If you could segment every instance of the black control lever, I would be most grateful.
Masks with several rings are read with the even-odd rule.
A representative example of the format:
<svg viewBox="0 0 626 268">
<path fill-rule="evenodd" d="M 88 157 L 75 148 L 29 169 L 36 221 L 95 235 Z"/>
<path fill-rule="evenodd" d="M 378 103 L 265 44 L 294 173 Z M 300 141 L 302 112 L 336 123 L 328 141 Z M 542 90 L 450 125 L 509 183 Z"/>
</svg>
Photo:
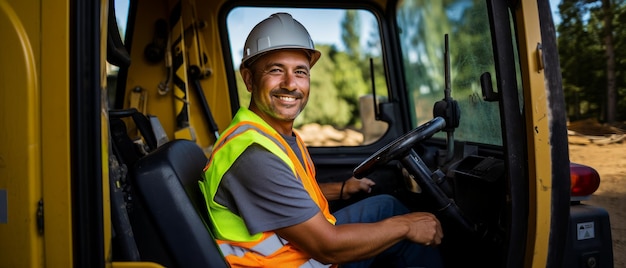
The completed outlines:
<svg viewBox="0 0 626 268">
<path fill-rule="evenodd" d="M 465 216 L 459 207 L 455 203 L 454 199 L 449 198 L 444 189 L 445 189 L 436 184 L 438 183 L 432 179 L 433 175 L 423 162 L 417 153 L 412 148 L 407 155 L 399 161 L 410 173 L 415 175 L 415 179 L 422 189 L 433 198 L 434 203 L 437 214 L 443 215 L 453 220 L 465 231 L 473 234 L 477 231 L 477 227 L 470 219 Z"/>
<path fill-rule="evenodd" d="M 446 127 L 442 130 L 447 133 L 447 152 L 446 159 L 447 161 L 451 160 L 454 154 L 454 131 L 459 125 L 461 113 L 458 103 L 451 97 L 450 60 L 449 47 L 448 34 L 445 34 L 444 63 L 445 80 L 444 99 L 436 102 L 433 109 L 433 117 L 442 117 L 446 123 Z"/>
</svg>

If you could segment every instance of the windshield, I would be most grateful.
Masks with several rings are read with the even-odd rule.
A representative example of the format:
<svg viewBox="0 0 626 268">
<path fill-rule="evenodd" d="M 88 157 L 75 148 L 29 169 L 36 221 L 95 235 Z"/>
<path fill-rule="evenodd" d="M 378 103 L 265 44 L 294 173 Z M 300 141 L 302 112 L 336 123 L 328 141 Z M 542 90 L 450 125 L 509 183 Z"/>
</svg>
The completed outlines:
<svg viewBox="0 0 626 268">
<path fill-rule="evenodd" d="M 495 69 L 487 9 L 485 1 L 463 0 L 441 1 L 407 0 L 400 1 L 397 7 L 397 22 L 402 51 L 403 62 L 410 105 L 415 108 L 411 110 L 413 128 L 433 118 L 433 103 L 444 98 L 445 81 L 444 56 L 444 42 L 446 33 L 449 40 L 451 96 L 458 101 L 461 112 L 460 124 L 454 133 L 457 140 L 498 145 L 502 145 L 498 103 L 483 101 L 481 90 L 480 76 L 487 71 L 494 77 Z"/>
<path fill-rule="evenodd" d="M 239 101 L 239 106 L 248 107 L 250 100 L 250 94 L 247 90 L 239 73 L 238 67 L 241 60 L 245 38 L 255 24 L 277 12 L 287 12 L 305 26 L 313 41 L 317 50 L 321 51 L 322 56 L 311 71 L 310 85 L 311 91 L 307 105 L 293 125 L 307 145 L 315 147 L 360 146 L 371 144 L 380 139 L 388 129 L 387 123 L 374 119 L 374 95 L 378 103 L 386 101 L 388 95 L 387 80 L 384 70 L 382 48 L 378 22 L 372 11 L 361 9 L 324 8 L 307 8 L 253 7 L 241 6 L 231 10 L 226 18 L 232 54 L 231 58 L 236 76 Z"/>
</svg>

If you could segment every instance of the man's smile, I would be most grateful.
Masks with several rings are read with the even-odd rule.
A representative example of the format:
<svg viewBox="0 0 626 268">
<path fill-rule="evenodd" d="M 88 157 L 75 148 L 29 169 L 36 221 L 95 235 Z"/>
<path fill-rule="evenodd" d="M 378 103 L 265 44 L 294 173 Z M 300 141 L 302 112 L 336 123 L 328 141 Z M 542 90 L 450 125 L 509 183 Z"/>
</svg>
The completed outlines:
<svg viewBox="0 0 626 268">
<path fill-rule="evenodd" d="M 298 102 L 302 98 L 302 94 L 298 94 L 297 92 L 291 92 L 287 94 L 286 95 L 284 92 L 276 94 L 272 94 L 272 97 L 277 99 L 277 103 L 279 104 L 288 105 L 293 105 Z"/>
<path fill-rule="evenodd" d="M 292 102 L 296 100 L 297 99 L 296 97 L 288 96 L 277 96 L 280 100 L 288 102 Z"/>
</svg>

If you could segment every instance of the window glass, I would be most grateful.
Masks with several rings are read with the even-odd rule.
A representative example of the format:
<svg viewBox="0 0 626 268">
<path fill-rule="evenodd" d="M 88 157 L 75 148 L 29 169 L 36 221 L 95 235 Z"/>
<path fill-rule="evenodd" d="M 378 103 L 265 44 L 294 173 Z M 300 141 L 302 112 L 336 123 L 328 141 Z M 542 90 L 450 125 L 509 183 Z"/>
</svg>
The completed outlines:
<svg viewBox="0 0 626 268">
<path fill-rule="evenodd" d="M 502 145 L 498 103 L 483 101 L 479 76 L 488 71 L 492 77 L 492 85 L 495 85 L 495 68 L 487 9 L 485 1 L 463 0 L 441 1 L 413 0 L 399 1 L 397 8 L 397 22 L 406 80 L 406 86 L 412 107 L 412 116 L 414 127 L 433 118 L 433 104 L 444 98 L 445 82 L 444 36 L 448 33 L 450 61 L 451 96 L 458 101 L 461 111 L 460 125 L 454 133 L 457 140 L 467 141 L 498 145 Z"/>
<path fill-rule="evenodd" d="M 130 2 L 130 0 L 115 0 L 114 7 L 115 8 L 116 20 L 118 27 L 119 32 L 122 38 L 121 39 L 123 42 L 125 39 L 125 34 L 128 18 L 128 14 Z"/>
<path fill-rule="evenodd" d="M 129 6 L 129 0 L 115 0 L 114 5 L 116 21 L 120 38 L 124 42 L 125 40 L 125 35 L 127 26 Z M 119 68 L 120 67 L 110 64 L 107 60 L 106 64 L 107 76 L 107 86 L 108 104 L 110 108 L 115 107 L 115 99 L 118 76 Z"/>
<path fill-rule="evenodd" d="M 248 34 L 255 25 L 272 14 L 279 12 L 289 13 L 307 29 L 317 49 L 321 51 L 322 57 L 311 70 L 310 96 L 306 107 L 296 120 L 293 126 L 309 146 L 358 146 L 374 142 L 387 131 L 387 123 L 374 120 L 370 59 L 372 59 L 377 100 L 384 101 L 388 95 L 382 60 L 381 45 L 378 22 L 373 14 L 367 10 L 347 9 L 328 9 L 237 7 L 228 13 L 227 22 L 233 65 L 235 69 L 240 106 L 248 107 L 251 95 L 246 89 L 238 70 L 242 58 L 244 42 Z"/>
</svg>

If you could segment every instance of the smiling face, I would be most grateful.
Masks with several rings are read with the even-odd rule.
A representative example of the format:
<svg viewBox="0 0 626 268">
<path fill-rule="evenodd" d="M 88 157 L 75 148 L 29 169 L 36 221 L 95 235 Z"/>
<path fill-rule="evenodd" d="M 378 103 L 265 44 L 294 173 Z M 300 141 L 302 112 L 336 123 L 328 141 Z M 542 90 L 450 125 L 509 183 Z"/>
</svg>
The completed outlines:
<svg viewBox="0 0 626 268">
<path fill-rule="evenodd" d="M 254 112 L 262 118 L 280 133 L 290 135 L 292 131 L 293 122 L 305 106 L 308 100 L 310 83 L 310 75 L 309 58 L 303 50 L 277 50 L 263 55 L 254 61 L 249 68 L 242 68 L 241 73 L 247 89 L 252 95 L 250 106 L 250 110 Z"/>
</svg>

